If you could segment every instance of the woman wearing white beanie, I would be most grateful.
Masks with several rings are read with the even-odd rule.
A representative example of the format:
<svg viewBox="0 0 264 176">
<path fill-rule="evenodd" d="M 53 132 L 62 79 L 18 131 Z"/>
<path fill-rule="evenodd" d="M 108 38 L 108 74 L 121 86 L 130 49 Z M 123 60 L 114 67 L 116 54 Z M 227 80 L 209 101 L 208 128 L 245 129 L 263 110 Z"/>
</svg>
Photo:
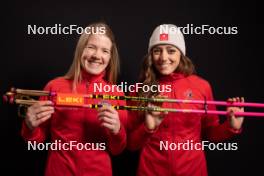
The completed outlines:
<svg viewBox="0 0 264 176">
<path fill-rule="evenodd" d="M 233 112 L 244 112 L 243 108 L 234 107 L 230 107 L 226 109 L 230 114 L 225 122 L 220 124 L 218 115 L 186 113 L 171 113 L 151 112 L 145 113 L 129 112 L 128 143 L 128 148 L 132 150 L 141 149 L 138 171 L 138 176 L 166 175 L 196 176 L 207 176 L 207 171 L 205 155 L 201 145 L 204 139 L 214 142 L 222 141 L 240 133 L 243 121 L 243 117 L 235 117 Z M 194 66 L 191 61 L 186 55 L 184 36 L 176 25 L 164 24 L 157 27 L 152 34 L 149 43 L 148 54 L 145 56 L 140 81 L 148 85 L 171 85 L 171 92 L 139 92 L 138 96 L 152 97 L 153 96 L 162 96 L 170 98 L 183 99 L 213 100 L 213 95 L 210 84 L 205 80 L 195 75 Z M 204 105 L 190 104 L 163 103 L 158 105 L 165 108 L 186 109 L 205 109 Z M 232 98 L 231 101 L 244 101 L 244 98 Z M 213 110 L 217 108 L 213 105 L 209 105 L 206 109 Z M 148 104 L 148 106 L 157 106 L 157 104 Z"/>
</svg>

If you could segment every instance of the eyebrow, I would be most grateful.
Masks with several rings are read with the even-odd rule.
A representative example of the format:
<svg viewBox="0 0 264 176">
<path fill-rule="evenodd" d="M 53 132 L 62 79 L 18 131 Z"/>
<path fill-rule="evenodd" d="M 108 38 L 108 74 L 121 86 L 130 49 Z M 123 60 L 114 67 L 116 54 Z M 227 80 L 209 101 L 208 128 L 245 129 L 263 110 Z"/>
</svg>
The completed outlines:
<svg viewBox="0 0 264 176">
<path fill-rule="evenodd" d="M 95 45 L 93 44 L 86 44 L 86 46 L 84 47 L 91 46 L 95 47 Z"/>
<path fill-rule="evenodd" d="M 111 49 L 105 48 L 104 47 L 101 49 L 111 51 Z"/>
<path fill-rule="evenodd" d="M 97 47 L 96 45 L 92 44 L 88 44 L 84 47 L 90 46 Z M 103 47 L 101 49 L 110 51 L 112 50 L 104 47 Z"/>
<path fill-rule="evenodd" d="M 167 46 L 166 49 L 177 49 L 175 47 L 171 46 Z"/>
</svg>

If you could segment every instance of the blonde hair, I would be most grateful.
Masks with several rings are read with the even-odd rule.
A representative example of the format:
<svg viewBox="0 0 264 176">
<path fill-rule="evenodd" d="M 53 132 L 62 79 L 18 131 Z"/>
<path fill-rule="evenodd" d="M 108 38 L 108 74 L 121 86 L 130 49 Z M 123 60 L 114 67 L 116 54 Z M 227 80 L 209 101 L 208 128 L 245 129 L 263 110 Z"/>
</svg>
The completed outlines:
<svg viewBox="0 0 264 176">
<path fill-rule="evenodd" d="M 115 40 L 114 35 L 112 31 L 108 25 L 102 22 L 97 22 L 99 23 L 93 23 L 87 26 L 89 28 L 93 28 L 104 27 L 105 31 L 105 34 L 101 34 L 106 36 L 111 40 L 112 44 L 111 53 L 111 57 L 108 65 L 106 68 L 105 78 L 107 82 L 111 84 L 115 84 L 117 80 L 117 76 L 119 72 L 120 68 L 119 67 L 119 56 L 118 51 Z M 81 58 L 83 51 L 85 48 L 89 38 L 92 34 L 88 34 L 84 32 L 83 32 L 79 39 L 76 47 L 73 61 L 71 66 L 67 73 L 64 76 L 65 79 L 69 79 L 73 80 L 72 89 L 74 91 L 76 91 L 77 84 L 78 84 L 82 81 L 81 68 L 82 70 L 81 63 Z"/>
</svg>

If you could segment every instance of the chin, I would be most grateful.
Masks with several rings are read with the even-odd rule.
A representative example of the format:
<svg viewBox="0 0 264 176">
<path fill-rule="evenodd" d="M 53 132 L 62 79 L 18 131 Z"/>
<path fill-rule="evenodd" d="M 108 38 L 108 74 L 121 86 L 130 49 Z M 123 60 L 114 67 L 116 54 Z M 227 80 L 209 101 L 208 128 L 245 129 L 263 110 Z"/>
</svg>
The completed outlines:
<svg viewBox="0 0 264 176">
<path fill-rule="evenodd" d="M 169 75 L 173 72 L 169 71 L 160 71 L 160 74 L 165 75 Z"/>
<path fill-rule="evenodd" d="M 103 70 L 87 69 L 85 69 L 87 73 L 94 75 L 97 75 L 103 72 Z"/>
</svg>

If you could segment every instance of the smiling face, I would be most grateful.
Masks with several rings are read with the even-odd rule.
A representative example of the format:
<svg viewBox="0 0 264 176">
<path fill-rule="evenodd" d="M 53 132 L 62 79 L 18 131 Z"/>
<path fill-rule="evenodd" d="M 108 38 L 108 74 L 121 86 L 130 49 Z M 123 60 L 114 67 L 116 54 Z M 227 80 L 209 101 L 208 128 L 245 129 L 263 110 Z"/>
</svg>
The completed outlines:
<svg viewBox="0 0 264 176">
<path fill-rule="evenodd" d="M 152 50 L 152 57 L 154 65 L 157 71 L 162 75 L 168 75 L 174 72 L 178 66 L 180 62 L 181 53 L 179 49 L 172 45 L 168 45 L 164 44 L 166 45 L 159 45 L 155 46 Z"/>
<path fill-rule="evenodd" d="M 109 63 L 111 56 L 112 43 L 110 39 L 105 35 L 99 34 L 94 34 L 90 36 L 85 47 L 82 54 L 81 59 L 82 66 L 88 74 L 89 73 L 95 75 L 97 75 L 101 73 L 105 70 Z"/>
</svg>

